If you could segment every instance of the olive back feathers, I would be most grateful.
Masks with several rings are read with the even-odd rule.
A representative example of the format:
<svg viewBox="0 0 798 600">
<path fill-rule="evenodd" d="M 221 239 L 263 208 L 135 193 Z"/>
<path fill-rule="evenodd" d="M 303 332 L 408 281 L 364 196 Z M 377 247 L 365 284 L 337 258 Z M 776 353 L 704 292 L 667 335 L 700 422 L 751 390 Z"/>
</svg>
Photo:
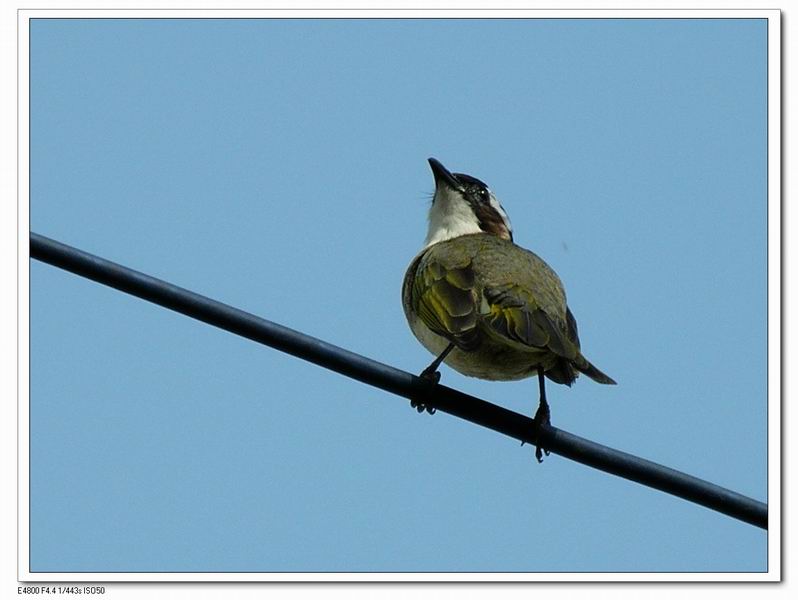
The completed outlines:
<svg viewBox="0 0 798 600">
<path fill-rule="evenodd" d="M 432 352 L 436 351 L 418 328 L 424 328 L 447 342 L 454 343 L 459 352 L 454 352 L 446 362 L 464 374 L 493 379 L 515 379 L 531 375 L 541 366 L 552 381 L 571 385 L 579 371 L 602 383 L 615 383 L 595 367 L 581 354 L 576 322 L 567 306 L 564 289 L 558 276 L 541 258 L 506 239 L 484 233 L 461 236 L 432 245 L 414 260 L 407 272 L 403 292 L 405 309 L 413 331 Z M 490 362 L 491 376 L 486 376 L 486 361 Z"/>
</svg>

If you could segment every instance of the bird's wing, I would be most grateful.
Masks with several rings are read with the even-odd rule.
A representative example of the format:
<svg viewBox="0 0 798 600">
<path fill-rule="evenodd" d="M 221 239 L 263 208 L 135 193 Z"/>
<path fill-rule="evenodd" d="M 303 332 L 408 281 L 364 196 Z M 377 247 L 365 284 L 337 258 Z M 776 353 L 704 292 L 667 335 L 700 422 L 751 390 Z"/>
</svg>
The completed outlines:
<svg viewBox="0 0 798 600">
<path fill-rule="evenodd" d="M 473 350 L 479 342 L 477 327 L 478 317 L 478 295 L 475 289 L 475 275 L 470 261 L 464 264 L 444 264 L 448 262 L 428 255 L 418 263 L 410 292 L 410 302 L 416 313 L 425 325 L 435 333 L 447 339 L 463 350 Z"/>
<path fill-rule="evenodd" d="M 577 371 L 587 375 L 597 382 L 607 384 L 616 384 L 614 380 L 599 370 L 581 354 L 576 322 L 570 310 L 566 306 L 564 323 L 548 313 L 536 303 L 534 295 L 522 286 L 508 285 L 485 289 L 483 294 L 489 310 L 482 318 L 490 333 L 524 346 L 546 349 L 556 355 L 554 365 L 546 371 L 546 375 L 555 382 L 570 385 L 576 377 Z"/>
<path fill-rule="evenodd" d="M 533 292 L 523 286 L 514 284 L 493 287 L 486 287 L 483 292 L 486 305 L 482 318 L 489 332 L 513 343 L 528 347 L 546 349 L 559 356 L 568 360 L 575 360 L 580 355 L 577 335 L 571 335 L 567 325 L 541 307 Z"/>
<path fill-rule="evenodd" d="M 546 372 L 546 376 L 550 379 L 560 384 L 571 385 L 575 380 L 578 374 L 578 370 L 574 366 L 574 362 L 560 357 L 551 368 Z M 569 341 L 579 349 L 580 345 L 578 334 L 577 323 L 570 309 L 566 306 L 566 335 Z"/>
</svg>

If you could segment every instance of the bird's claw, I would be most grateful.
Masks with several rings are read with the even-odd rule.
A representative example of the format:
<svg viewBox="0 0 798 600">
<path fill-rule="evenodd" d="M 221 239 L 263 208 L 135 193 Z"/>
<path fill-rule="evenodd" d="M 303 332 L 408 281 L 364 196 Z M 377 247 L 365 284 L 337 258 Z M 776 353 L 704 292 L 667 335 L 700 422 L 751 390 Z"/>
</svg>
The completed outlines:
<svg viewBox="0 0 798 600">
<path fill-rule="evenodd" d="M 535 456 L 539 464 L 543 462 L 543 455 L 545 454 L 547 457 L 551 453 L 547 450 L 538 445 L 539 446 L 536 446 Z"/>
<path fill-rule="evenodd" d="M 542 463 L 544 454 L 547 456 L 550 455 L 550 451 L 542 447 L 540 440 L 540 434 L 542 427 L 550 425 L 550 410 L 547 403 L 541 403 L 533 419 L 537 430 L 536 436 L 537 440 L 535 455 L 538 463 Z"/>
<path fill-rule="evenodd" d="M 440 380 L 442 374 L 438 371 L 431 365 L 431 366 L 425 369 L 420 373 L 419 377 L 427 381 L 432 385 L 436 385 Z M 415 408 L 420 413 L 425 411 L 430 414 L 435 414 L 436 410 L 434 407 L 428 406 L 419 400 L 411 399 L 411 407 Z"/>
<path fill-rule="evenodd" d="M 411 407 L 416 409 L 419 414 L 425 411 L 430 414 L 435 414 L 436 410 L 434 407 L 428 406 L 422 402 L 415 399 L 411 399 Z"/>
<path fill-rule="evenodd" d="M 423 379 L 427 380 L 433 384 L 438 384 L 441 378 L 441 374 L 438 370 L 425 369 L 419 376 Z"/>
</svg>

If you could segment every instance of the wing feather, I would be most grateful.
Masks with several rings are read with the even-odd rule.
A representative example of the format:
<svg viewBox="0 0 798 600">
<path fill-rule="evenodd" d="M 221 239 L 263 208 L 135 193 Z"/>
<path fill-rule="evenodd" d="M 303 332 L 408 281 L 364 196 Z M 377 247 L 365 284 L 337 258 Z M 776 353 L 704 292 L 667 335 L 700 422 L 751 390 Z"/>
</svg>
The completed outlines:
<svg viewBox="0 0 798 600">
<path fill-rule="evenodd" d="M 560 323 L 559 319 L 550 315 L 539 306 L 533 294 L 521 286 L 515 284 L 491 288 L 486 288 L 483 293 L 490 309 L 485 321 L 495 334 L 526 346 L 548 350 L 565 359 L 572 360 L 579 354 L 579 350 L 568 337 L 565 323 Z"/>
<path fill-rule="evenodd" d="M 471 264 L 450 268 L 434 258 L 430 257 L 418 264 L 411 300 L 419 317 L 430 330 L 453 342 L 463 350 L 472 350 L 478 345 L 479 339 L 477 328 L 478 313 L 477 308 L 477 294 L 475 290 L 475 278 Z"/>
</svg>

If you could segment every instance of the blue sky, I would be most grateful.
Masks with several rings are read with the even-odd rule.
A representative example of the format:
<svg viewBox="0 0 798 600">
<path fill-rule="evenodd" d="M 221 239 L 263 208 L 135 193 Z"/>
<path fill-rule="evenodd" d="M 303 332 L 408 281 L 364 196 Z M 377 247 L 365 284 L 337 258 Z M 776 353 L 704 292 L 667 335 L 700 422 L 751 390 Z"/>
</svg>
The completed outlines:
<svg viewBox="0 0 798 600">
<path fill-rule="evenodd" d="M 549 385 L 553 425 L 766 501 L 766 22 L 762 20 L 74 20 L 34 20 L 31 29 L 31 229 L 408 371 L 420 371 L 431 359 L 404 323 L 399 293 L 404 270 L 423 242 L 432 183 L 427 156 L 488 182 L 513 220 L 516 242 L 537 252 L 563 279 L 588 358 L 620 383 L 607 388 L 582 377 L 572 388 Z M 703 508 L 551 455 L 539 466 L 531 448 L 441 413 L 419 416 L 406 401 L 40 263 L 31 262 L 31 570 L 36 571 L 764 571 L 767 533 Z M 443 383 L 530 415 L 537 405 L 537 382 L 491 383 L 463 377 L 444 366 Z"/>
</svg>

